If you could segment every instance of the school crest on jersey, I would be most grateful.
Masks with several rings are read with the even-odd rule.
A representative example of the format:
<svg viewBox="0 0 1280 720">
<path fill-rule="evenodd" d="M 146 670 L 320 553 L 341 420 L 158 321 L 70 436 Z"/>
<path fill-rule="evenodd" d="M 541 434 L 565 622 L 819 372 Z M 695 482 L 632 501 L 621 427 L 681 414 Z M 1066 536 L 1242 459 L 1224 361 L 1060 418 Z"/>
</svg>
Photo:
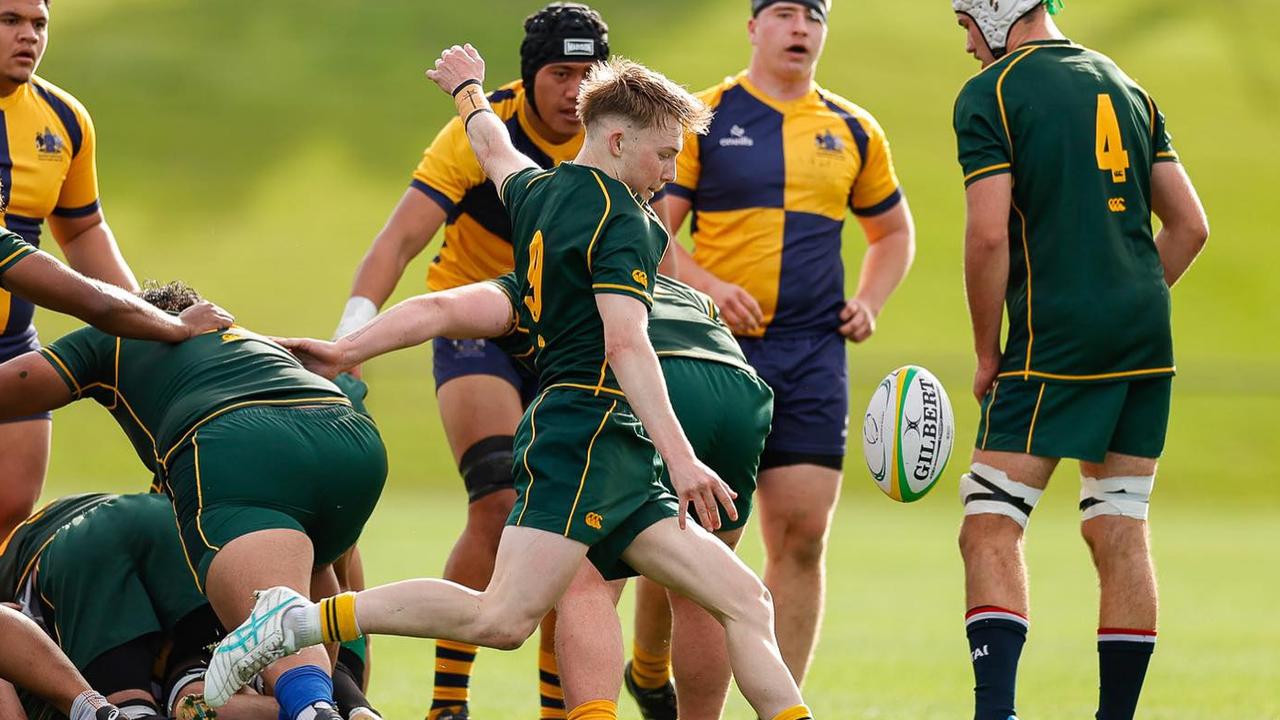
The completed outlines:
<svg viewBox="0 0 1280 720">
<path fill-rule="evenodd" d="M 38 132 L 35 137 L 35 141 L 37 150 L 42 159 L 52 159 L 61 155 L 66 146 L 62 137 L 53 132 L 50 127 L 47 126 L 42 132 Z"/>
<path fill-rule="evenodd" d="M 817 134 L 815 137 L 816 146 L 819 151 L 831 153 L 841 153 L 844 148 L 844 144 L 842 140 L 828 129 L 822 133 Z"/>
</svg>

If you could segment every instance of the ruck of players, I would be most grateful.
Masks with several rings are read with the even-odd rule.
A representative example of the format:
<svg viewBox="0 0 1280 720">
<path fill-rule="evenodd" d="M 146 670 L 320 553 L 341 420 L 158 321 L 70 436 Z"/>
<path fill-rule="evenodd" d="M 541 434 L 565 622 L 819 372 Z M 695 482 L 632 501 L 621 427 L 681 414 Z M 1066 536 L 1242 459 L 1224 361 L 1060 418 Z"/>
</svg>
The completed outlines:
<svg viewBox="0 0 1280 720">
<path fill-rule="evenodd" d="M 94 153 L 99 139 L 87 108 L 36 73 L 57 14 L 81 11 L 45 0 L 0 0 L 0 313 L 0 602 L 0 717 L 33 720 L 377 720 L 378 634 L 417 638 L 425 720 L 485 720 L 472 706 L 472 671 L 498 651 L 539 644 L 525 681 L 539 693 L 522 716 L 554 720 L 718 720 L 734 687 L 760 720 L 846 718 L 805 691 L 827 610 L 828 544 L 846 470 L 851 376 L 874 381 L 855 349 L 871 340 L 918 254 L 914 214 L 888 142 L 912 142 L 842 93 L 855 90 L 836 67 L 815 82 L 830 23 L 854 22 L 855 4 L 828 0 L 741 0 L 749 62 L 697 93 L 668 78 L 676 71 L 617 56 L 610 43 L 631 33 L 584 3 L 555 2 L 506 19 L 520 68 L 497 68 L 465 37 L 427 61 L 421 94 L 456 112 L 434 135 L 360 263 L 331 339 L 281 327 L 266 335 L 236 323 L 236 294 L 207 298 L 181 280 L 139 285 L 103 215 Z M 938 482 L 954 489 L 965 602 L 955 615 L 968 640 L 973 698 L 945 716 L 1017 720 L 1017 676 L 1032 613 L 1023 533 L 1061 459 L 1079 462 L 1081 528 L 1099 583 L 1096 661 L 1096 710 L 1098 720 L 1134 719 L 1158 634 L 1158 601 L 1147 519 L 1175 387 L 1170 292 L 1206 244 L 1209 224 L 1155 99 L 1106 56 L 1073 42 L 1060 30 L 1061 0 L 952 0 L 956 47 L 980 63 L 954 100 L 953 121 L 965 208 L 963 277 L 976 363 L 972 392 L 979 420 L 968 466 L 950 458 L 957 430 L 948 395 L 934 375 L 909 364 L 882 382 L 861 434 L 874 480 L 896 500 L 916 500 Z M 367 361 L 429 345 L 433 387 L 461 498 L 453 510 L 466 522 L 450 552 L 419 548 L 438 573 L 365 582 L 363 537 L 390 477 L 407 472 L 384 444 L 376 413 L 380 387 Z M 57 409 L 88 399 L 111 415 L 141 463 L 132 492 L 41 497 Z M 438 233 L 444 238 L 421 293 L 384 308 L 408 267 Z M 42 345 L 31 322 L 36 306 L 82 319 L 86 326 Z M 758 574 L 735 549 L 758 526 L 765 560 Z M 847 281 L 841 246 L 854 237 L 861 268 Z M 934 655 L 961 662 L 958 630 Z M 635 588 L 634 614 L 620 619 L 618 603 L 629 583 Z M 45 224 L 67 262 L 40 250 Z M 315 287 L 315 302 L 339 305 L 345 299 Z"/>
</svg>

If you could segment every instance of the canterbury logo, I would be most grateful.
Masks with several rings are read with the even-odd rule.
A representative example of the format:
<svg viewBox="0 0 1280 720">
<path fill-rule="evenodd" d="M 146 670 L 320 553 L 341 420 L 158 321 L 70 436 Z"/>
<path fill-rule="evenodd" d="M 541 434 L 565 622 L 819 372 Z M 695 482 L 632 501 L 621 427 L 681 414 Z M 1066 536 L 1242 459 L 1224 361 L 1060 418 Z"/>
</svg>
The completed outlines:
<svg viewBox="0 0 1280 720">
<path fill-rule="evenodd" d="M 1108 200 L 1108 206 L 1111 212 L 1115 213 L 1126 212 L 1126 203 L 1124 197 L 1118 197 L 1116 198 L 1112 198 Z"/>
<path fill-rule="evenodd" d="M 585 518 L 585 523 L 590 527 L 597 530 L 602 529 L 603 518 L 600 514 L 593 512 L 589 512 Z"/>
<path fill-rule="evenodd" d="M 632 277 L 634 281 L 643 286 L 648 286 L 648 278 L 647 273 L 642 270 L 637 269 L 632 271 Z"/>
</svg>

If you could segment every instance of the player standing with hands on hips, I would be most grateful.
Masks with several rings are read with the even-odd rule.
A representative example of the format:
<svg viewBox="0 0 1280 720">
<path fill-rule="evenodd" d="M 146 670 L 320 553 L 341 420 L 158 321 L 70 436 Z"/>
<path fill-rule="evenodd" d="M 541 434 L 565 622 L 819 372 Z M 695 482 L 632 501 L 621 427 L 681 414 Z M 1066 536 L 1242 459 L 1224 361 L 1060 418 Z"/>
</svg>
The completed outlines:
<svg viewBox="0 0 1280 720">
<path fill-rule="evenodd" d="M 1082 529 L 1098 573 L 1101 591 L 1097 642 L 1100 674 L 1098 720 L 1132 719 L 1156 640 L 1157 594 L 1148 537 L 1148 503 L 1165 440 L 1174 370 L 1169 290 L 1187 270 L 1208 238 L 1207 220 L 1196 193 L 1171 144 L 1164 118 L 1149 94 L 1106 57 L 1067 40 L 1054 23 L 1060 0 L 1021 0 L 997 4 L 979 0 L 953 0 L 958 22 L 968 33 L 968 48 L 984 67 L 959 93 L 954 120 L 967 197 L 965 275 L 978 363 L 973 392 L 983 405 L 972 466 L 959 485 L 966 512 L 959 542 L 966 568 L 966 623 L 975 676 L 975 720 L 1008 720 L 1013 717 L 1017 665 L 1028 628 L 1027 576 L 1021 546 L 1028 518 L 1061 457 L 1080 460 Z M 1003 307 L 1010 313 L 1008 337 L 1000 350 Z M 1151 213 L 1161 218 L 1163 229 L 1153 237 Z"/>
</svg>

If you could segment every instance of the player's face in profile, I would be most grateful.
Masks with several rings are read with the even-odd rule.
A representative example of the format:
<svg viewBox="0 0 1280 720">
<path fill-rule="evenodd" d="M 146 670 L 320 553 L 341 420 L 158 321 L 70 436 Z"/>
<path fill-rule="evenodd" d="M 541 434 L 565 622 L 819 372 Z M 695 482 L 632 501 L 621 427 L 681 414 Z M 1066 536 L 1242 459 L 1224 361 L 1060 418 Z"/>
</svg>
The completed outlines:
<svg viewBox="0 0 1280 720">
<path fill-rule="evenodd" d="M 581 131 L 582 126 L 576 110 L 579 89 L 592 63 L 582 62 L 552 64 L 539 69 L 534 78 L 534 94 L 539 116 L 553 132 L 560 136 L 571 137 Z"/>
<path fill-rule="evenodd" d="M 811 14 L 808 8 L 800 4 L 783 2 L 768 6 L 749 22 L 748 27 L 750 40 L 759 58 L 772 73 L 784 76 L 808 75 L 812 73 L 821 54 L 827 34 L 827 26 Z"/>
<path fill-rule="evenodd" d="M 43 0 L 0 0 L 0 80 L 7 84 L 16 86 L 27 82 L 38 66 L 47 44 L 48 9 Z"/>
<path fill-rule="evenodd" d="M 995 58 L 987 43 L 985 38 L 976 22 L 967 14 L 957 13 L 958 24 L 967 32 L 966 51 L 981 62 L 983 69 L 995 62 Z"/>
<path fill-rule="evenodd" d="M 683 145 L 683 130 L 677 126 L 671 127 L 659 126 L 654 128 L 638 129 L 627 128 L 621 142 L 621 158 L 626 176 L 622 180 L 645 201 L 649 200 L 667 183 L 674 181 L 676 174 L 676 159 Z"/>
</svg>

